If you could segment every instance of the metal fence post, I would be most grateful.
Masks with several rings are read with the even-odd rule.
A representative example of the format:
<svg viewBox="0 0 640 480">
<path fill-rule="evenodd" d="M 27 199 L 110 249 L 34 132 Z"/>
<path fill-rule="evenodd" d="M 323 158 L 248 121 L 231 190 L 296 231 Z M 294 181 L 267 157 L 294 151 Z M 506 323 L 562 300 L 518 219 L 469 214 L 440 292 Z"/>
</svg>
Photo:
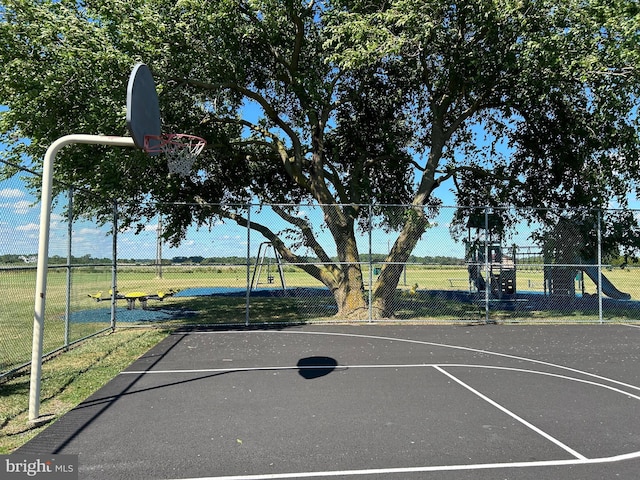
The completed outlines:
<svg viewBox="0 0 640 480">
<path fill-rule="evenodd" d="M 368 206 L 369 211 L 368 230 L 368 237 L 369 259 L 369 276 L 368 299 L 368 309 L 369 323 L 373 322 L 373 309 L 372 304 L 373 296 L 372 294 L 373 276 L 372 245 L 372 206 L 370 202 Z"/>
<path fill-rule="evenodd" d="M 74 215 L 73 208 L 73 196 L 74 194 L 73 187 L 70 187 L 68 191 L 68 213 L 67 217 L 68 225 L 67 251 L 66 286 L 65 312 L 64 339 L 64 345 L 65 349 L 69 349 L 70 339 L 70 324 L 71 306 L 70 308 L 71 298 L 72 277 L 71 273 L 72 269 L 72 239 Z"/>
<path fill-rule="evenodd" d="M 603 324 L 603 303 L 602 280 L 602 249 L 601 222 L 602 220 L 601 215 L 601 211 L 599 208 L 597 211 L 597 246 L 598 268 L 598 301 L 599 323 Z"/>
<path fill-rule="evenodd" d="M 116 326 L 117 284 L 117 248 L 118 226 L 118 205 L 117 200 L 113 200 L 113 205 L 112 239 L 112 269 L 111 292 L 111 329 L 115 330 Z"/>
<path fill-rule="evenodd" d="M 158 214 L 158 221 L 156 233 L 156 276 L 159 280 L 163 278 L 162 256 L 163 238 L 162 240 L 163 229 L 162 218 L 162 214 Z"/>
<path fill-rule="evenodd" d="M 248 203 L 247 206 L 247 226 L 246 231 L 247 239 L 246 262 L 246 294 L 245 317 L 245 326 L 249 326 L 250 320 L 250 302 L 251 282 L 250 278 L 251 260 L 251 256 L 250 251 L 251 247 L 250 243 L 251 237 L 251 214 L 252 204 Z"/>
<path fill-rule="evenodd" d="M 488 241 L 489 235 L 489 206 L 484 206 L 485 220 L 484 245 L 484 253 L 485 287 L 485 323 L 489 323 L 489 310 L 490 312 L 489 294 L 491 287 L 490 269 L 489 260 L 489 245 Z"/>
</svg>

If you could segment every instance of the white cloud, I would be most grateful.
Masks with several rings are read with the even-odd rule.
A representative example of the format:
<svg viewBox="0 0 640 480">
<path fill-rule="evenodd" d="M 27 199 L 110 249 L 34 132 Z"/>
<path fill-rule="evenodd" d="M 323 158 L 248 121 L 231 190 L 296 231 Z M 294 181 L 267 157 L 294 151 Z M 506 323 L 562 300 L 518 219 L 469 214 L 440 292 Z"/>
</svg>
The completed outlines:
<svg viewBox="0 0 640 480">
<path fill-rule="evenodd" d="M 28 213 L 36 209 L 31 201 L 27 200 L 16 200 L 12 201 L 0 203 L 0 208 L 11 210 L 14 215 L 23 215 Z M 0 191 L 0 199 L 4 198 L 7 199 L 19 198 L 24 197 L 19 190 L 13 189 L 5 189 Z"/>
<path fill-rule="evenodd" d="M 21 198 L 25 196 L 25 192 L 19 189 L 11 188 L 7 188 L 3 189 L 0 189 L 0 198 Z"/>
<path fill-rule="evenodd" d="M 78 235 L 98 235 L 104 233 L 100 230 L 95 228 L 85 228 L 87 227 L 79 229 L 76 233 Z"/>
<path fill-rule="evenodd" d="M 21 231 L 25 232 L 32 231 L 38 231 L 39 229 L 39 224 L 35 223 L 30 223 L 22 225 L 21 225 L 17 227 L 16 228 L 17 231 Z"/>
<path fill-rule="evenodd" d="M 16 214 L 27 214 L 33 207 L 31 203 L 31 202 L 24 200 L 13 203 L 11 206 Z"/>
</svg>

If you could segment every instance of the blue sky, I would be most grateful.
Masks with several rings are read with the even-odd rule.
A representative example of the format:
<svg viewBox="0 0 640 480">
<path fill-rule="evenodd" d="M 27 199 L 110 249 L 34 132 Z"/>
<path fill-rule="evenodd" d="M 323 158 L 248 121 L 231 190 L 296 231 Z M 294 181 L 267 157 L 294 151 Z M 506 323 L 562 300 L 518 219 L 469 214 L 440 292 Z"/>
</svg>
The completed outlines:
<svg viewBox="0 0 640 480">
<path fill-rule="evenodd" d="M 35 198 L 27 192 L 18 177 L 0 182 L 0 254 L 32 254 L 37 252 L 40 207 Z M 247 249 L 247 232 L 233 223 L 217 223 L 211 228 L 191 229 L 187 238 L 179 248 L 171 248 L 163 244 L 163 258 L 177 256 L 245 256 Z M 111 257 L 110 225 L 102 227 L 91 222 L 79 221 L 73 225 L 73 256 L 90 254 L 93 258 Z M 436 220 L 438 226 L 427 232 L 415 253 L 420 256 L 431 255 L 464 256 L 464 248 L 450 239 L 448 229 L 450 211 L 445 208 L 441 218 Z M 148 224 L 144 231 L 137 235 L 132 232 L 119 233 L 118 256 L 123 259 L 136 258 L 155 258 L 157 239 L 157 219 Z M 66 256 L 68 227 L 62 212 L 67 200 L 63 198 L 58 201 L 51 218 L 50 235 L 50 255 Z M 263 223 L 277 230 L 286 228 L 286 223 L 266 209 L 261 212 L 253 210 L 252 221 Z M 378 231 L 373 235 L 372 247 L 373 253 L 385 253 L 394 240 L 396 235 Z M 318 209 L 302 206 L 299 214 L 309 217 L 314 225 L 321 225 L 322 216 Z M 266 240 L 253 230 L 250 235 L 252 256 L 256 254 L 260 243 Z M 318 231 L 319 237 L 327 246 L 330 255 L 336 253 L 327 232 Z M 368 253 L 368 234 L 358 239 L 362 253 Z"/>
<path fill-rule="evenodd" d="M 40 207 L 35 198 L 27 192 L 18 177 L 0 182 L 0 254 L 32 254 L 37 252 Z M 215 225 L 210 231 L 206 228 L 198 230 L 191 229 L 187 238 L 179 248 L 172 248 L 163 244 L 163 257 L 190 256 L 216 257 L 221 256 L 245 256 L 247 252 L 247 231 L 229 222 Z M 94 258 L 112 257 L 110 226 L 101 227 L 90 222 L 75 222 L 73 230 L 73 240 L 72 255 L 77 256 L 90 255 Z M 157 220 L 149 223 L 143 232 L 137 235 L 132 232 L 120 233 L 118 237 L 118 256 L 123 259 L 138 258 L 155 258 L 157 243 Z M 437 219 L 439 227 L 427 233 L 416 251 L 416 255 L 424 256 L 429 255 L 464 256 L 464 247 L 453 242 L 442 226 L 448 224 L 447 219 Z M 67 256 L 67 225 L 62 214 L 63 208 L 57 205 L 52 213 L 50 231 L 50 255 Z M 377 231 L 372 243 L 373 253 L 385 253 L 395 239 L 395 235 Z M 277 230 L 287 228 L 286 224 L 274 214 L 253 212 L 253 221 L 264 223 Z M 260 243 L 266 240 L 256 232 L 251 232 L 250 255 L 256 255 Z M 327 232 L 318 232 L 319 237 L 330 255 L 335 254 L 335 249 Z M 453 196 L 445 185 L 437 191 L 446 204 L 453 204 Z M 368 253 L 368 235 L 358 239 L 362 253 Z M 249 119 L 257 116 L 257 112 L 246 105 L 245 112 Z M 313 209 L 303 206 L 301 214 L 314 217 Z M 314 225 L 320 225 L 323 217 L 317 213 L 312 220 Z M 438 229 L 437 241 L 429 240 Z M 66 204 L 65 198 L 59 204 Z"/>
</svg>

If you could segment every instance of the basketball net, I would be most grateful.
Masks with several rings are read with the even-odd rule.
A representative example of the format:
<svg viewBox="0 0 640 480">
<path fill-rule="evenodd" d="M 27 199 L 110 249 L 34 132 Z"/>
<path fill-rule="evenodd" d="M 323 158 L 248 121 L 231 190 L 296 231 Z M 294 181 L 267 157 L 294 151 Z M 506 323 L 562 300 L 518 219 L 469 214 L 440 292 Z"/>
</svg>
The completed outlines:
<svg viewBox="0 0 640 480">
<path fill-rule="evenodd" d="M 148 153 L 163 153 L 167 159 L 169 173 L 178 175 L 183 178 L 188 177 L 192 170 L 193 165 L 197 157 L 202 151 L 206 144 L 204 139 L 196 136 L 185 134 L 163 134 L 161 135 L 146 135 L 144 141 L 144 150 Z"/>
</svg>

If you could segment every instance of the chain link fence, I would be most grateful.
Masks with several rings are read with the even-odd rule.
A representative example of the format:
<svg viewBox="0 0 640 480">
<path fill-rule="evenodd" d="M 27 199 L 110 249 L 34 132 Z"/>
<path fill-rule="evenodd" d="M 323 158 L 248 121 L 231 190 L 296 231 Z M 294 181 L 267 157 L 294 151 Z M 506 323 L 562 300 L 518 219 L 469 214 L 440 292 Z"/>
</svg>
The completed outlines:
<svg viewBox="0 0 640 480">
<path fill-rule="evenodd" d="M 41 183 L 37 175 L 27 172 L 22 173 L 0 183 L 0 379 L 30 363 L 31 357 L 39 233 L 39 201 L 24 186 L 29 183 Z M 110 258 L 92 257 L 98 252 L 86 237 L 87 232 L 105 234 L 104 230 L 94 224 L 76 224 L 68 221 L 69 194 L 60 196 L 55 203 L 55 210 L 51 217 L 50 232 L 49 264 L 47 276 L 45 323 L 43 342 L 44 355 L 49 356 L 82 340 L 107 330 L 112 325 L 101 322 L 73 322 L 73 315 L 85 307 L 86 292 L 109 280 L 112 262 Z"/>
<path fill-rule="evenodd" d="M 78 220 L 69 223 L 69 196 L 57 200 L 52 219 L 46 299 L 44 351 L 48 355 L 83 339 L 118 326 L 143 326 L 293 324 L 303 322 L 403 322 L 475 324 L 496 323 L 585 323 L 638 322 L 640 318 L 640 271 L 636 265 L 605 248 L 610 229 L 617 224 L 618 211 L 550 212 L 478 207 L 444 207 L 424 210 L 405 205 L 320 206 L 316 205 L 243 205 L 234 209 L 243 212 L 246 224 L 220 219 L 206 228 L 190 229 L 176 248 L 162 241 L 162 217 L 152 218 L 141 232 L 119 230 L 115 221 L 106 225 Z M 25 178 L 14 177 L 0 183 L 0 373 L 3 377 L 29 363 L 31 354 L 38 234 L 38 202 L 24 188 Z M 355 230 L 351 236 L 345 217 L 357 218 Z"/>
</svg>

